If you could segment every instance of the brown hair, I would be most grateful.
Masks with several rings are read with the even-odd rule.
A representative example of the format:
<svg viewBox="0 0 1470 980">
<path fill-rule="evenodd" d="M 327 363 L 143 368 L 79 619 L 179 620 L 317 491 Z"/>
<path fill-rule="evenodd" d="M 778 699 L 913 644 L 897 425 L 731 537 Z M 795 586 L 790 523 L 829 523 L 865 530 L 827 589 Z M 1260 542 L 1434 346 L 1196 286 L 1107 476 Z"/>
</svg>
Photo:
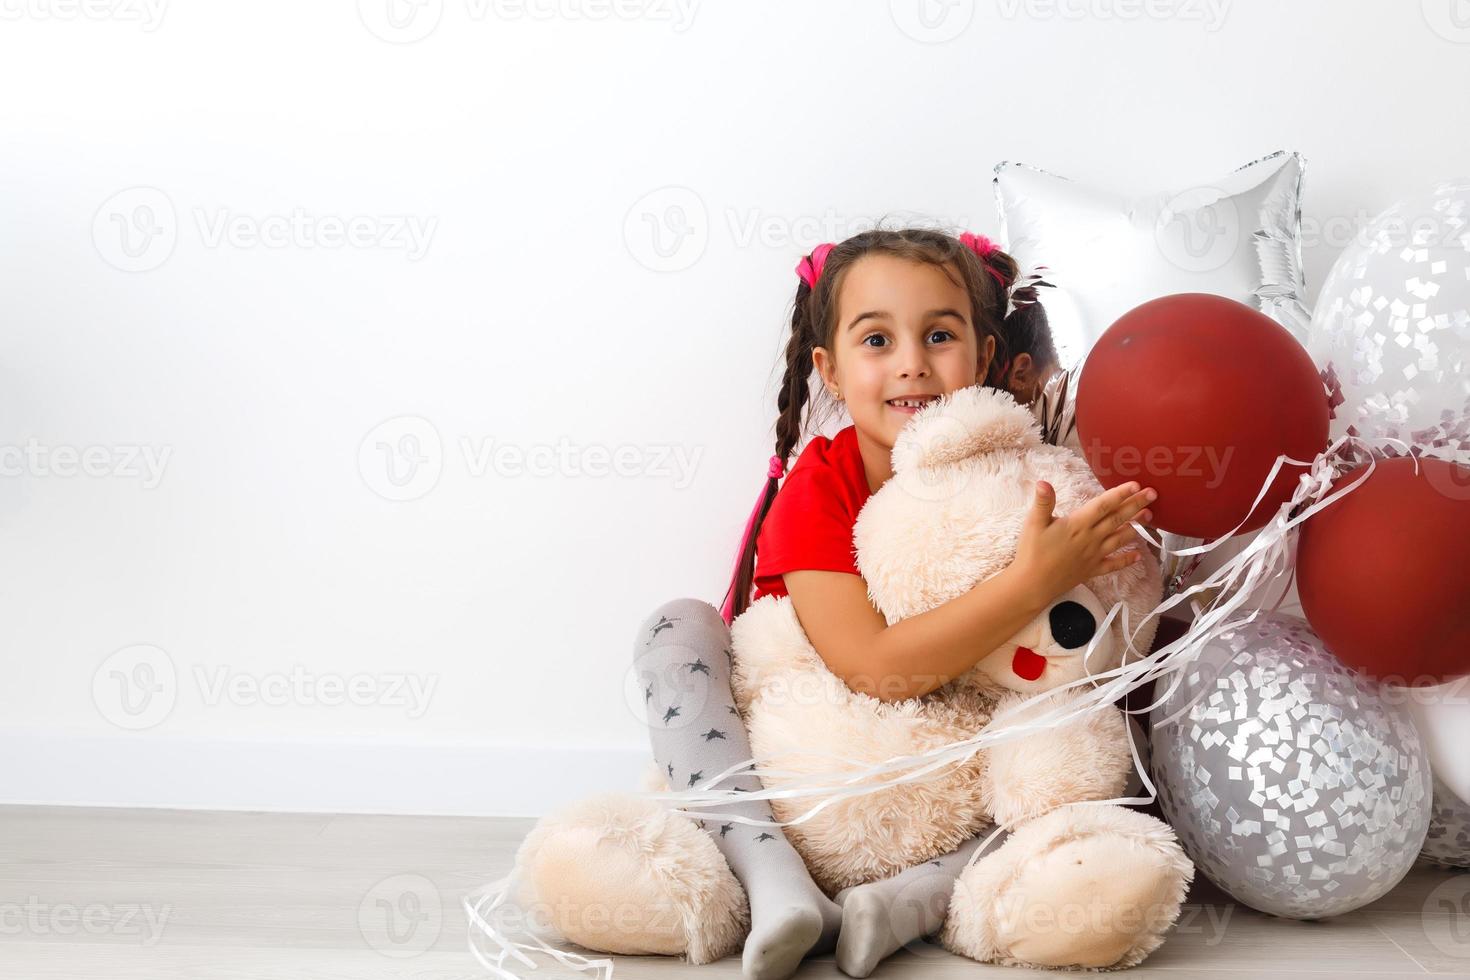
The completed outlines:
<svg viewBox="0 0 1470 980">
<path fill-rule="evenodd" d="M 957 238 L 936 230 L 911 228 L 899 230 L 876 229 L 859 233 L 833 246 L 813 289 L 798 278 L 789 338 L 785 352 L 785 372 L 777 401 L 778 417 L 775 426 L 775 455 L 784 462 L 794 452 L 818 406 L 809 385 L 814 369 L 813 348 L 831 348 L 836 326 L 837 302 L 845 273 L 855 261 L 870 254 L 883 254 L 958 271 L 961 284 L 970 297 L 973 322 L 982 351 L 987 335 L 997 340 L 985 385 L 1002 388 L 1005 379 L 996 375 L 998 367 L 1010 360 L 1006 324 L 1010 293 L 1019 273 L 1014 259 L 998 249 L 991 251 L 983 261 Z M 770 476 L 735 570 L 733 615 L 737 616 L 749 606 L 754 576 L 756 537 L 778 489 L 778 478 Z M 830 398 L 819 384 L 816 398 Z"/>
</svg>

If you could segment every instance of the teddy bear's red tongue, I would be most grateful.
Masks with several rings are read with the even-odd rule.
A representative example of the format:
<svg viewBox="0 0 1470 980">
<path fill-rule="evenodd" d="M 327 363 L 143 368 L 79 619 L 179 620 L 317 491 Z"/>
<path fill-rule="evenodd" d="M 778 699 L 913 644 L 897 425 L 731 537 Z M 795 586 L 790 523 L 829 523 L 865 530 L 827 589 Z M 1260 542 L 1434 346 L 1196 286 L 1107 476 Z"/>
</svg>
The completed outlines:
<svg viewBox="0 0 1470 980">
<path fill-rule="evenodd" d="M 1046 659 L 1029 648 L 1019 645 L 1013 658 L 1012 670 L 1016 675 L 1026 680 L 1037 680 L 1042 674 L 1046 666 Z"/>
</svg>

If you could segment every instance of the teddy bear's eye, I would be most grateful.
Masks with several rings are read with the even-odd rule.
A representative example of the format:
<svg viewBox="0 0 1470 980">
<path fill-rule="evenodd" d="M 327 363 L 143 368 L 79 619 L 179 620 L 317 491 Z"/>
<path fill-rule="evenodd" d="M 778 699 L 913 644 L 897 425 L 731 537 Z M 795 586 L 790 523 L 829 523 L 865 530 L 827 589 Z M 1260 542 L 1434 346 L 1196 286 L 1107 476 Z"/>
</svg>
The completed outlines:
<svg viewBox="0 0 1470 980">
<path fill-rule="evenodd" d="M 1090 611 L 1078 602 L 1068 600 L 1059 603 L 1051 608 L 1049 615 L 1050 628 L 1054 640 L 1064 649 L 1074 649 L 1088 643 L 1096 632 L 1096 620 Z"/>
</svg>

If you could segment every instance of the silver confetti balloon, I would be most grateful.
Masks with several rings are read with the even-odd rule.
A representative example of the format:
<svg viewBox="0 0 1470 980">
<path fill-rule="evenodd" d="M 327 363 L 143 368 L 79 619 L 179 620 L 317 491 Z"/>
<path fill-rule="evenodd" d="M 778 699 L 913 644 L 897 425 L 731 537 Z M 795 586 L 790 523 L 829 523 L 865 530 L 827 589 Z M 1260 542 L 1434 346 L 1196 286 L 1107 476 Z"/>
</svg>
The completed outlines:
<svg viewBox="0 0 1470 980">
<path fill-rule="evenodd" d="M 1152 768 L 1162 807 L 1188 855 L 1214 882 L 1240 902 L 1270 914 L 1313 920 L 1343 913 L 1382 897 L 1407 873 L 1423 845 L 1429 821 L 1432 779 L 1424 748 L 1409 716 L 1382 696 L 1374 683 L 1348 670 L 1325 649 L 1305 621 L 1280 614 L 1266 614 L 1205 646 L 1197 660 L 1183 668 L 1180 686 L 1153 711 Z"/>
<path fill-rule="evenodd" d="M 1433 805 L 1427 835 L 1420 856 L 1427 862 L 1447 868 L 1470 868 L 1470 807 L 1436 778 L 1433 784 Z"/>
<path fill-rule="evenodd" d="M 1342 252 L 1322 288 L 1308 333 L 1307 349 L 1340 389 L 1343 402 L 1335 408 L 1332 436 L 1395 437 L 1445 458 L 1470 461 L 1470 178 L 1436 184 L 1428 193 L 1398 203 L 1373 220 Z"/>
</svg>

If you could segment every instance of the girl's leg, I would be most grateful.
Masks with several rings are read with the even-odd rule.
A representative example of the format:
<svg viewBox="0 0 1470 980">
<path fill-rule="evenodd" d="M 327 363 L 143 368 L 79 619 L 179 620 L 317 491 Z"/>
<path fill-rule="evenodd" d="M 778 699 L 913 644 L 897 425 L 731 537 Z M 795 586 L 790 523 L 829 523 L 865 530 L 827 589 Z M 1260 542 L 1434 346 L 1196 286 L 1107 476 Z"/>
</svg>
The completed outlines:
<svg viewBox="0 0 1470 980">
<path fill-rule="evenodd" d="M 714 606 L 698 599 L 677 599 L 656 609 L 643 623 L 634 646 L 635 670 L 640 682 L 654 756 L 674 790 L 689 789 L 752 756 L 743 722 L 735 707 L 730 682 L 732 659 L 729 629 Z M 833 950 L 844 913 L 813 881 L 805 865 L 780 827 L 762 827 L 711 819 L 699 823 L 709 832 L 747 894 L 752 924 L 743 952 L 744 975 L 753 980 L 785 980 L 808 953 Z M 766 820 L 775 819 L 766 800 L 725 804 L 712 811 Z M 757 791 L 761 785 L 755 775 L 724 780 L 718 787 Z"/>
<path fill-rule="evenodd" d="M 868 977 L 881 961 L 910 943 L 936 931 L 943 925 L 955 882 L 976 849 L 990 835 L 988 829 L 946 855 L 905 870 L 890 878 L 843 889 L 836 898 L 842 907 L 843 917 L 836 957 L 838 967 L 848 976 L 859 978 Z M 1010 835 L 1002 832 L 990 843 L 986 853 L 993 853 Z"/>
</svg>

